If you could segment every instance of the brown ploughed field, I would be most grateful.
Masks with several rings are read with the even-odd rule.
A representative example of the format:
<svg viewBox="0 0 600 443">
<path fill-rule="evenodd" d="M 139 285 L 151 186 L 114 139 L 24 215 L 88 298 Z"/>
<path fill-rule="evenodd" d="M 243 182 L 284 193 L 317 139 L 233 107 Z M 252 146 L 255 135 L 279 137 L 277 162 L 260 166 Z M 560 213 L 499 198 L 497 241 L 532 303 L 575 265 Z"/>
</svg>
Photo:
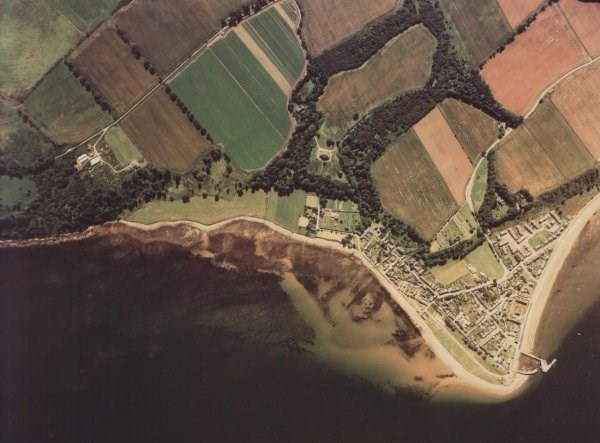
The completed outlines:
<svg viewBox="0 0 600 443">
<path fill-rule="evenodd" d="M 497 0 L 503 12 L 513 29 L 517 27 L 522 22 L 540 6 L 546 0 Z"/>
<path fill-rule="evenodd" d="M 363 27 L 381 16 L 401 7 L 403 0 L 355 0 L 351 1 L 345 0 L 299 0 L 303 13 L 303 22 L 302 31 L 309 51 L 313 56 L 332 47 L 351 35 L 360 31 Z"/>
<path fill-rule="evenodd" d="M 126 32 L 128 38 L 140 48 L 141 54 L 149 60 L 161 74 L 167 73 L 206 42 L 221 29 L 221 20 L 227 17 L 231 11 L 237 9 L 247 1 L 243 0 L 179 0 L 170 2 L 153 0 L 136 0 L 114 17 L 117 25 Z"/>
<path fill-rule="evenodd" d="M 89 81 L 98 92 L 103 95 L 111 106 L 119 112 L 123 112 L 134 102 L 150 89 L 156 79 L 144 67 L 141 61 L 136 59 L 132 54 L 129 47 L 123 42 L 114 29 L 105 27 L 88 39 L 73 52 L 70 58 L 77 71 L 82 74 L 85 79 Z"/>
<path fill-rule="evenodd" d="M 583 2 L 579 0 L 561 0 L 559 5 L 588 52 L 592 57 L 596 57 L 600 55 L 600 3 L 588 2 Z"/>
<path fill-rule="evenodd" d="M 473 167 L 467 156 L 438 108 L 437 107 L 414 126 L 414 130 L 427 151 L 451 192 L 454 199 L 459 205 L 463 203 L 465 199 L 465 189 L 473 171 Z"/>
<path fill-rule="evenodd" d="M 154 164 L 176 172 L 185 172 L 191 169 L 198 158 L 210 151 L 212 146 L 192 125 L 187 118 L 162 90 L 158 90 L 123 120 L 121 126 L 143 154 L 144 158 Z"/>
<path fill-rule="evenodd" d="M 483 78 L 489 84 L 496 99 L 507 108 L 518 114 L 524 114 L 533 106 L 542 92 L 554 82 L 569 71 L 585 62 L 587 58 L 586 54 L 557 5 L 556 4 L 539 14 L 535 22 L 523 33 L 517 36 L 514 42 L 507 46 L 505 50 L 486 63 L 482 71 Z"/>
<path fill-rule="evenodd" d="M 553 102 L 596 160 L 600 160 L 600 127 L 598 123 L 600 114 L 600 61 L 582 69 L 563 81 L 550 96 Z"/>
</svg>

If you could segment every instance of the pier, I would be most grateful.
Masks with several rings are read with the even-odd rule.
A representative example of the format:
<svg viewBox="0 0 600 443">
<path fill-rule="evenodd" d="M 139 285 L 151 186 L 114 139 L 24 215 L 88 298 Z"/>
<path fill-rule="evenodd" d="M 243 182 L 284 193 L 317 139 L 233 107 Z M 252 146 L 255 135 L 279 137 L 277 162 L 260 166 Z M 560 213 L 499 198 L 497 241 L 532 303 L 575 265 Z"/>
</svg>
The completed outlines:
<svg viewBox="0 0 600 443">
<path fill-rule="evenodd" d="M 556 362 L 557 360 L 555 357 L 549 364 L 546 360 L 529 353 L 522 351 L 521 350 L 521 354 L 538 361 L 540 362 L 540 367 L 543 373 L 545 373 L 549 371 Z M 536 372 L 531 372 L 534 373 Z"/>
</svg>

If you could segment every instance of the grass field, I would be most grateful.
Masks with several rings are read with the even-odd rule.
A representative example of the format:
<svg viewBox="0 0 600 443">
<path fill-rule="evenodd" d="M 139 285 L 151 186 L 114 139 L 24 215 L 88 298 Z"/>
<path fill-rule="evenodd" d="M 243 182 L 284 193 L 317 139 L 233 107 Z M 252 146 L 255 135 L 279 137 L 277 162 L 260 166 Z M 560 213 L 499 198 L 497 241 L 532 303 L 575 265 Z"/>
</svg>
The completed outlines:
<svg viewBox="0 0 600 443">
<path fill-rule="evenodd" d="M 269 194 L 266 213 L 266 218 L 269 220 L 279 224 L 294 232 L 298 231 L 298 223 L 299 217 L 303 214 L 306 200 L 306 193 L 303 191 L 295 191 L 289 196 L 282 197 L 273 192 Z"/>
<path fill-rule="evenodd" d="M 503 12 L 511 26 L 515 28 L 539 7 L 546 0 L 497 0 Z"/>
<path fill-rule="evenodd" d="M 483 202 L 487 188 L 488 162 L 485 158 L 481 163 L 476 171 L 476 175 L 473 184 L 471 195 L 472 200 L 474 208 L 477 212 L 481 206 Z"/>
<path fill-rule="evenodd" d="M 335 134 L 342 131 L 353 122 L 353 115 L 356 113 L 362 116 L 370 110 L 390 99 L 405 92 L 422 88 L 430 77 L 433 57 L 436 46 L 436 41 L 432 34 L 422 25 L 418 25 L 391 40 L 388 44 L 374 55 L 360 68 L 335 75 L 329 80 L 328 85 L 318 103 L 318 109 L 326 115 L 326 126 Z"/>
<path fill-rule="evenodd" d="M 505 50 L 486 63 L 482 71 L 483 78 L 488 84 L 497 100 L 511 111 L 520 114 L 526 113 L 535 103 L 542 92 L 551 84 L 573 68 L 582 64 L 587 59 L 576 37 L 570 30 L 557 4 L 539 14 L 535 22 L 523 33 L 517 36 L 514 42 L 508 45 Z"/>
<path fill-rule="evenodd" d="M 120 1 L 118 0 L 47 0 L 58 9 L 81 31 L 85 33 L 91 30 L 101 21 L 107 17 Z"/>
<path fill-rule="evenodd" d="M 75 143 L 83 140 L 106 125 L 110 124 L 112 120 L 95 102 L 92 96 L 69 71 L 67 67 L 61 63 L 53 69 L 27 98 L 25 102 L 25 111 L 48 136 L 58 143 Z"/>
<path fill-rule="evenodd" d="M 600 114 L 600 62 L 596 63 L 584 68 L 563 81 L 552 93 L 551 98 L 554 103 L 596 160 L 600 160 L 600 127 L 597 122 Z"/>
<path fill-rule="evenodd" d="M 121 122 L 121 126 L 146 159 L 157 166 L 166 168 L 176 172 L 185 172 L 191 169 L 197 160 L 212 149 L 213 145 L 204 138 L 190 123 L 187 118 L 168 97 L 165 93 L 159 90 L 131 113 Z"/>
<path fill-rule="evenodd" d="M 223 144 L 227 152 L 238 166 L 247 169 L 262 168 L 278 152 L 286 140 L 291 126 L 291 120 L 287 110 L 287 97 L 255 57 L 234 33 L 229 33 L 226 38 L 215 43 L 190 66 L 173 81 L 172 87 L 207 129 L 215 141 Z"/>
<path fill-rule="evenodd" d="M 442 225 L 458 207 L 441 175 L 440 175 L 425 148 L 412 129 L 389 146 L 384 155 L 377 160 L 372 167 L 372 174 L 383 204 L 387 211 L 414 227 L 423 238 L 430 239 L 435 235 Z"/>
<path fill-rule="evenodd" d="M 504 269 L 498 261 L 492 251 L 488 243 L 484 243 L 465 257 L 465 261 L 479 271 L 487 276 L 491 280 L 496 280 L 500 278 L 504 275 Z"/>
<path fill-rule="evenodd" d="M 78 41 L 79 35 L 75 28 L 65 19 L 49 4 L 44 1 L 30 0 L 4 0 L 0 5 L 0 74 L 0 92 L 22 94 L 33 86 L 52 66 L 59 59 Z"/>
<path fill-rule="evenodd" d="M 470 274 L 469 270 L 465 261 L 461 260 L 459 261 L 450 261 L 444 265 L 439 266 L 435 266 L 430 269 L 432 274 L 439 283 L 443 285 L 449 285 L 457 280 Z"/>
<path fill-rule="evenodd" d="M 435 250 L 443 249 L 460 241 L 469 239 L 476 235 L 476 232 L 479 225 L 473 216 L 468 205 L 464 204 L 453 216 L 441 230 L 435 238 L 438 247 Z"/>
<path fill-rule="evenodd" d="M 474 63 L 478 64 L 484 60 L 500 46 L 511 34 L 512 30 L 496 0 L 479 0 L 475 2 L 468 0 L 440 0 L 441 6 L 454 23 L 461 37 L 472 56 Z"/>
<path fill-rule="evenodd" d="M 305 63 L 304 54 L 299 46 L 295 31 L 291 29 L 275 8 L 270 8 L 248 21 L 242 26 L 248 31 L 255 41 L 267 55 L 272 62 L 285 77 L 290 84 L 294 84 L 302 72 Z"/>
<path fill-rule="evenodd" d="M 561 0 L 559 5 L 588 52 L 592 57 L 596 57 L 600 55 L 600 4 L 592 2 L 583 2 L 579 0 Z"/>
<path fill-rule="evenodd" d="M 473 107 L 454 99 L 448 99 L 438 106 L 445 119 L 472 163 L 475 163 L 478 158 L 485 149 L 495 141 L 498 135 L 498 131 L 497 122 L 486 114 Z"/>
<path fill-rule="evenodd" d="M 510 190 L 514 191 L 523 188 L 528 189 L 532 194 L 537 195 L 556 186 L 566 180 L 574 177 L 592 165 L 595 161 L 586 148 L 550 100 L 546 100 L 527 120 L 524 126 L 519 128 L 507 138 L 506 142 L 501 143 L 498 149 L 498 173 L 500 181 L 507 184 Z"/>
<path fill-rule="evenodd" d="M 122 129 L 117 126 L 113 126 L 108 132 L 105 137 L 105 139 L 115 156 L 121 165 L 125 166 L 134 161 L 142 162 L 143 157 L 137 148 Z"/>
<path fill-rule="evenodd" d="M 126 32 L 131 41 L 135 42 L 141 52 L 157 69 L 161 73 L 168 72 L 206 42 L 221 29 L 221 20 L 228 16 L 230 12 L 242 6 L 247 1 L 243 0 L 179 0 L 175 2 L 171 2 L 148 0 L 138 0 L 115 16 L 115 23 Z"/>
<path fill-rule="evenodd" d="M 416 134 L 429 154 L 439 172 L 444 179 L 451 192 L 454 199 L 458 204 L 462 204 L 465 199 L 465 189 L 473 171 L 473 167 L 464 151 L 438 108 L 435 108 L 414 126 L 414 130 Z"/>
<path fill-rule="evenodd" d="M 198 196 L 192 197 L 188 203 L 184 203 L 180 200 L 172 202 L 168 201 L 153 201 L 146 204 L 125 217 L 126 220 L 145 224 L 150 224 L 162 221 L 178 221 L 182 220 L 193 221 L 207 225 L 217 223 L 234 217 L 245 216 L 264 218 L 266 209 L 266 195 L 262 192 L 247 193 L 240 197 L 235 197 L 230 200 L 220 199 L 217 203 L 211 196 L 205 199 Z"/>
<path fill-rule="evenodd" d="M 73 51 L 70 58 L 76 68 L 108 102 L 111 106 L 119 112 L 123 112 L 129 108 L 131 104 L 149 90 L 156 80 L 149 72 L 145 70 L 143 64 L 133 56 L 129 47 L 123 42 L 114 29 L 108 27 L 104 27 L 96 33 Z"/>
<path fill-rule="evenodd" d="M 303 22 L 302 31 L 309 52 L 314 55 L 332 47 L 351 35 L 359 31 L 370 22 L 401 6 L 404 1 L 392 0 L 381 0 L 374 2 L 370 0 L 358 0 L 350 2 L 346 0 L 300 0 L 300 5 L 303 12 Z"/>
<path fill-rule="evenodd" d="M 537 250 L 543 246 L 552 236 L 552 234 L 548 231 L 543 230 L 543 231 L 538 232 L 532 237 L 528 239 L 528 242 L 531 247 L 535 250 Z"/>
<path fill-rule="evenodd" d="M 24 210 L 35 197 L 37 193 L 37 189 L 35 184 L 31 179 L 27 178 L 20 179 L 7 176 L 0 176 L 0 218 L 4 217 L 10 214 Z M 15 207 L 13 206 L 20 203 L 20 208 L 16 211 L 11 210 Z"/>
</svg>

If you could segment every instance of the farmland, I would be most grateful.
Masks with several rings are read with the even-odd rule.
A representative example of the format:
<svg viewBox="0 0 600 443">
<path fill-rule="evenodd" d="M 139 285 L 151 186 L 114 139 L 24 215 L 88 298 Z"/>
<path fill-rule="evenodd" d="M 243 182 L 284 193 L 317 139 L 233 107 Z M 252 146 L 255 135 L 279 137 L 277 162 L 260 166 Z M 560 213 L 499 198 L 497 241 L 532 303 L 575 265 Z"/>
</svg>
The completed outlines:
<svg viewBox="0 0 600 443">
<path fill-rule="evenodd" d="M 584 62 L 586 58 L 576 38 L 571 31 L 556 3 L 539 14 L 535 22 L 523 33 L 517 36 L 514 42 L 508 45 L 505 50 L 486 63 L 482 71 L 483 77 L 491 88 L 494 95 L 499 102 L 512 111 L 519 114 L 523 114 L 532 107 L 544 89 L 570 70 Z"/>
<path fill-rule="evenodd" d="M 546 0 L 497 0 L 503 12 L 511 26 L 515 28 L 539 7 Z"/>
<path fill-rule="evenodd" d="M 440 0 L 441 6 L 454 23 L 461 37 L 472 56 L 474 63 L 478 64 L 484 60 L 493 52 L 508 38 L 512 30 L 496 0 L 479 0 L 475 2 L 468 0 Z"/>
<path fill-rule="evenodd" d="M 355 113 L 362 115 L 371 109 L 392 98 L 408 91 L 423 88 L 431 74 L 432 60 L 436 45 L 436 41 L 432 34 L 422 25 L 418 25 L 403 33 L 392 40 L 358 69 L 341 73 L 333 76 L 318 103 L 318 109 L 326 115 L 326 125 L 332 128 L 345 128 L 352 120 Z"/>
<path fill-rule="evenodd" d="M 223 144 L 227 152 L 238 166 L 247 169 L 262 168 L 284 144 L 289 134 L 292 122 L 287 110 L 287 96 L 263 66 L 240 39 L 236 33 L 230 32 L 227 37 L 214 43 L 189 67 L 174 79 L 171 85 L 173 89 L 208 130 L 216 142 Z M 286 28 L 279 26 L 271 31 L 279 42 L 291 39 Z M 268 10 L 250 21 L 251 24 Z M 295 51 L 301 52 L 297 45 Z"/>
<path fill-rule="evenodd" d="M 309 52 L 313 55 L 320 53 L 336 45 L 346 38 L 359 31 L 370 22 L 401 6 L 403 2 L 398 0 L 382 0 L 375 2 L 367 0 L 359 0 L 351 2 L 344 0 L 299 0 L 304 16 L 302 31 Z"/>
<path fill-rule="evenodd" d="M 438 106 L 451 129 L 469 158 L 474 164 L 484 150 L 497 138 L 498 132 L 498 127 L 496 121 L 481 111 L 457 100 L 452 99 L 448 99 Z"/>
<path fill-rule="evenodd" d="M 588 52 L 593 57 L 600 56 L 600 4 L 591 2 L 584 2 L 577 0 L 561 0 L 559 5 Z"/>
<path fill-rule="evenodd" d="M 58 9 L 81 31 L 85 33 L 90 30 L 110 14 L 113 9 L 118 4 L 119 0 L 48 0 L 52 4 Z"/>
<path fill-rule="evenodd" d="M 121 165 L 125 166 L 134 161 L 142 162 L 143 157 L 139 151 L 126 134 L 120 127 L 116 126 L 110 129 L 105 136 L 105 140 Z"/>
<path fill-rule="evenodd" d="M 596 62 L 591 65 L 582 69 L 562 82 L 551 95 L 551 99 L 597 161 L 600 160 L 600 128 L 598 124 L 598 117 L 600 113 L 600 63 Z"/>
<path fill-rule="evenodd" d="M 460 204 L 464 203 L 466 186 L 472 173 L 473 168 L 461 146 L 448 125 L 439 109 L 435 108 L 426 116 L 414 126 L 414 131 L 421 141 L 450 190 L 455 201 Z"/>
<path fill-rule="evenodd" d="M 390 145 L 382 157 L 372 165 L 372 174 L 383 204 L 387 211 L 414 227 L 420 235 L 426 239 L 432 238 L 437 232 L 445 221 L 457 207 L 450 191 L 425 148 L 412 129 Z"/>
<path fill-rule="evenodd" d="M 180 0 L 176 2 L 168 2 L 145 0 L 140 0 L 133 3 L 115 16 L 116 24 L 125 31 L 129 39 L 139 47 L 142 54 L 163 74 L 175 67 L 178 63 L 191 54 L 211 37 L 221 29 L 221 20 L 228 16 L 231 11 L 241 6 L 246 1 L 242 0 L 224 0 L 216 2 L 212 0 Z M 165 30 L 165 32 L 156 32 L 156 30 Z"/>
<path fill-rule="evenodd" d="M 0 38 L 0 69 L 2 75 L 0 79 L 0 92 L 4 93 L 11 92 L 21 95 L 35 84 L 53 65 L 64 54 L 78 41 L 79 35 L 75 28 L 54 9 L 47 3 L 34 0 L 4 0 L 1 5 L 0 22 L 1 33 Z"/>
<path fill-rule="evenodd" d="M 57 143 L 73 143 L 81 141 L 108 124 L 112 121 L 110 117 L 100 109 L 88 91 L 80 85 L 79 81 L 75 79 L 64 64 L 59 64 L 52 70 L 28 97 L 25 102 L 25 111 L 47 135 Z"/>
<path fill-rule="evenodd" d="M 507 138 L 506 142 L 501 143 L 498 149 L 498 173 L 500 181 L 506 184 L 512 192 L 522 188 L 527 188 L 534 196 L 559 185 L 564 181 L 572 178 L 593 164 L 593 159 L 583 144 L 553 104 L 549 101 L 545 101 L 527 121 L 525 125 L 519 128 Z"/>
<path fill-rule="evenodd" d="M 121 124 L 131 140 L 139 149 L 147 160 L 156 165 L 178 172 L 188 171 L 198 159 L 212 149 L 212 145 L 197 131 L 166 94 L 159 91 L 153 95 L 124 119 Z"/>
<path fill-rule="evenodd" d="M 303 214 L 306 200 L 306 193 L 303 191 L 295 191 L 289 196 L 280 196 L 273 192 L 269 194 L 266 213 L 266 218 L 283 226 L 292 231 L 298 231 L 298 225 L 299 217 Z"/>
<path fill-rule="evenodd" d="M 119 112 L 125 111 L 138 98 L 154 84 L 155 78 L 145 70 L 141 62 L 135 59 L 129 48 L 120 38 L 114 29 L 106 27 L 77 47 L 70 57 L 74 66 L 108 102 L 111 106 Z"/>
</svg>

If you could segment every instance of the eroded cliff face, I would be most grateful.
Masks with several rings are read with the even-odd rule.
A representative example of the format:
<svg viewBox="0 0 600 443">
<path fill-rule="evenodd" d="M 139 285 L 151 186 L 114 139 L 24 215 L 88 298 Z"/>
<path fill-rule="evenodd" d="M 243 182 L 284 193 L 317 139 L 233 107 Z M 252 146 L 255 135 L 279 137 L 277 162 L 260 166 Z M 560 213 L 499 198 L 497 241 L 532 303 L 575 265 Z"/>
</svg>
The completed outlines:
<svg viewBox="0 0 600 443">
<path fill-rule="evenodd" d="M 339 250 L 317 246 L 285 236 L 260 223 L 245 221 L 235 221 L 207 233 L 188 224 L 171 225 L 149 230 L 141 230 L 118 223 L 108 224 L 96 229 L 96 233 L 112 243 L 137 240 L 147 252 L 160 253 L 165 244 L 176 244 L 185 248 L 195 255 L 208 258 L 219 267 L 249 276 L 259 273 L 275 274 L 283 280 L 282 286 L 289 294 L 300 315 L 315 332 L 313 339 L 300 344 L 299 349 L 313 353 L 325 363 L 341 371 L 364 378 L 392 393 L 413 396 L 420 399 L 429 399 L 443 380 L 454 376 L 445 364 L 437 358 L 424 341 L 416 327 L 358 258 Z"/>
</svg>

